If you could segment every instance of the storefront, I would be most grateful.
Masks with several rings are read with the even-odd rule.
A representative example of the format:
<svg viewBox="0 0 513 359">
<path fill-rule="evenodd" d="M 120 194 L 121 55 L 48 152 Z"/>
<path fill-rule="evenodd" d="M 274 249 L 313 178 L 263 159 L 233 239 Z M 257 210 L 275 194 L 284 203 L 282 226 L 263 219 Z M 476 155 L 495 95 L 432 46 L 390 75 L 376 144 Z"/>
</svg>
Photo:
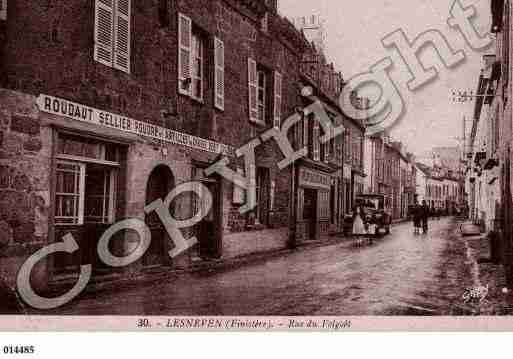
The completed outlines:
<svg viewBox="0 0 513 359">
<path fill-rule="evenodd" d="M 331 218 L 330 208 L 332 203 L 331 198 L 331 193 L 333 186 L 334 177 L 330 174 L 322 173 L 321 171 L 301 166 L 298 170 L 298 202 L 296 227 L 296 235 L 299 240 L 316 240 L 329 233 Z"/>
<path fill-rule="evenodd" d="M 222 154 L 233 157 L 233 149 L 229 146 L 85 106 L 80 104 L 46 95 L 22 99 L 38 106 L 37 119 L 41 125 L 40 135 L 41 143 L 40 155 L 19 157 L 20 164 L 12 163 L 13 168 L 37 168 L 38 171 L 24 173 L 28 182 L 38 184 L 36 215 L 34 221 L 42 246 L 61 241 L 67 235 L 72 235 L 79 248 L 71 254 L 59 253 L 49 256 L 35 273 L 42 283 L 71 279 L 78 275 L 81 265 L 91 264 L 94 277 L 162 269 L 187 267 L 197 260 L 222 257 L 223 219 L 223 203 L 231 203 L 223 199 L 230 185 L 215 177 L 205 177 L 204 170 Z M 197 237 L 197 245 L 174 259 L 168 254 L 175 246 L 156 211 L 145 210 L 148 205 L 160 199 L 167 203 L 166 198 L 177 186 L 192 181 L 200 182 L 212 195 L 213 205 L 200 222 L 180 229 L 186 239 Z M 114 224 L 129 218 L 142 220 L 150 231 L 151 239 L 149 247 L 138 261 L 122 268 L 109 267 L 98 256 L 98 242 L 104 232 Z M 199 211 L 199 197 L 190 191 L 169 200 L 169 214 L 177 220 L 187 220 Z M 109 248 L 113 256 L 126 257 L 140 245 L 139 236 L 131 230 L 121 230 L 112 237 Z M 20 257 L 32 255 L 39 246 Z"/>
</svg>

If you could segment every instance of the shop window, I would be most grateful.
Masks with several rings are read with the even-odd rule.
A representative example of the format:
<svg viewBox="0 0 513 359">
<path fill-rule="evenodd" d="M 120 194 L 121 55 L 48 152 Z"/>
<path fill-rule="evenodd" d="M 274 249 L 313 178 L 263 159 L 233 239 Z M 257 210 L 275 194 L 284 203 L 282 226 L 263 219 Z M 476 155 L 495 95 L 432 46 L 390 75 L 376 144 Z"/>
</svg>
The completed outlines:
<svg viewBox="0 0 513 359">
<path fill-rule="evenodd" d="M 119 164 L 119 148 L 115 145 L 103 143 L 95 140 L 60 134 L 58 141 L 57 148 L 55 199 L 56 197 L 55 216 L 55 225 L 81 225 L 87 223 L 101 223 L 108 224 L 114 221 L 114 205 L 116 185 L 116 175 Z"/>
<path fill-rule="evenodd" d="M 58 161 L 56 171 L 56 193 L 55 216 L 55 222 L 58 224 L 70 224 L 78 225 L 83 224 L 84 187 L 85 169 L 85 165 L 77 163 Z"/>
<path fill-rule="evenodd" d="M 112 223 L 114 210 L 113 204 L 115 176 L 115 172 L 113 169 L 107 168 L 92 164 L 88 166 L 86 175 L 85 186 L 86 190 L 85 199 L 85 222 L 90 223 Z"/>
</svg>

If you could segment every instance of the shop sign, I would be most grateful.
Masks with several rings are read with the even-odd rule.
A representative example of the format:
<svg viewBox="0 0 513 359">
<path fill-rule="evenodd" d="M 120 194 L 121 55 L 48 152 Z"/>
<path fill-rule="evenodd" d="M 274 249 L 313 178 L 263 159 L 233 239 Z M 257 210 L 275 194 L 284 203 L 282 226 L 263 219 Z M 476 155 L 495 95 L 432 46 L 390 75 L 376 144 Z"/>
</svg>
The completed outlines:
<svg viewBox="0 0 513 359">
<path fill-rule="evenodd" d="M 235 151 L 233 147 L 220 143 L 183 133 L 175 131 L 162 127 L 104 111 L 62 99 L 47 95 L 41 94 L 37 99 L 37 103 L 39 107 L 40 111 L 60 116 L 64 116 L 71 119 L 96 125 L 100 127 L 105 127 L 156 139 L 172 144 L 181 145 L 191 148 L 217 154 L 222 154 L 234 157 Z"/>
<path fill-rule="evenodd" d="M 299 176 L 299 185 L 305 187 L 312 187 L 325 189 L 330 190 L 331 182 L 331 178 L 329 175 L 325 175 L 316 171 L 310 170 L 305 168 L 301 168 Z"/>
</svg>

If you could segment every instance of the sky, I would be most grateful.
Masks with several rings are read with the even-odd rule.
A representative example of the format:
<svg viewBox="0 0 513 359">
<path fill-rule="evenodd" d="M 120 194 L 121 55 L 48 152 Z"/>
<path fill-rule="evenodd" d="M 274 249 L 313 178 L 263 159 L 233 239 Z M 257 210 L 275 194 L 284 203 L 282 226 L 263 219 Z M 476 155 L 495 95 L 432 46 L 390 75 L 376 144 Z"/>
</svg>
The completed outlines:
<svg viewBox="0 0 513 359">
<path fill-rule="evenodd" d="M 406 103 L 406 112 L 398 125 L 393 128 L 391 135 L 394 139 L 402 141 L 410 151 L 419 156 L 423 155 L 433 147 L 442 146 L 458 146 L 463 136 L 463 116 L 467 117 L 467 132 L 470 131 L 473 108 L 473 102 L 453 103 L 451 94 L 453 90 L 460 91 L 475 91 L 482 66 L 482 55 L 494 53 L 494 48 L 477 52 L 468 47 L 460 33 L 447 25 L 450 9 L 454 0 L 320 0 L 313 1 L 300 0 L 278 0 L 281 15 L 291 18 L 299 16 L 320 15 L 324 20 L 327 34 L 326 47 L 326 56 L 343 75 L 346 80 L 359 73 L 369 71 L 370 66 L 386 57 L 390 57 L 395 65 L 390 74 Z M 411 41 L 423 32 L 433 29 L 443 33 L 454 50 L 463 50 L 466 56 L 466 61 L 452 69 L 445 68 L 435 55 L 435 51 L 428 47 L 420 55 L 426 67 L 434 65 L 440 74 L 436 80 L 414 92 L 409 91 L 406 84 L 410 78 L 407 68 L 396 51 L 384 48 L 380 39 L 400 28 Z M 461 0 L 464 6 L 476 6 L 476 17 L 472 20 L 480 34 L 487 33 L 491 29 L 490 0 Z"/>
</svg>

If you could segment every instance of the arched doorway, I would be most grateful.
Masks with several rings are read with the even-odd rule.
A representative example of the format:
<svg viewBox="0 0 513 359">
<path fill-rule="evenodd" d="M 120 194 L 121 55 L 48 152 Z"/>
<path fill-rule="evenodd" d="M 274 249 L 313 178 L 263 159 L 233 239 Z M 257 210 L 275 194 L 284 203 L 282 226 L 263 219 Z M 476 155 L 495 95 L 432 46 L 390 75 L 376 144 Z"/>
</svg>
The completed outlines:
<svg viewBox="0 0 513 359">
<path fill-rule="evenodd" d="M 160 266 L 168 262 L 167 257 L 167 251 L 170 240 L 165 228 L 155 211 L 146 215 L 145 221 L 151 232 L 151 243 L 149 248 L 143 257 L 143 265 L 146 267 Z M 175 187 L 174 177 L 169 167 L 162 165 L 158 165 L 151 173 L 147 182 L 146 195 L 146 206 L 156 200 L 160 199 L 164 200 L 170 192 Z M 173 214 L 173 209 L 170 208 L 171 214 Z"/>
</svg>

